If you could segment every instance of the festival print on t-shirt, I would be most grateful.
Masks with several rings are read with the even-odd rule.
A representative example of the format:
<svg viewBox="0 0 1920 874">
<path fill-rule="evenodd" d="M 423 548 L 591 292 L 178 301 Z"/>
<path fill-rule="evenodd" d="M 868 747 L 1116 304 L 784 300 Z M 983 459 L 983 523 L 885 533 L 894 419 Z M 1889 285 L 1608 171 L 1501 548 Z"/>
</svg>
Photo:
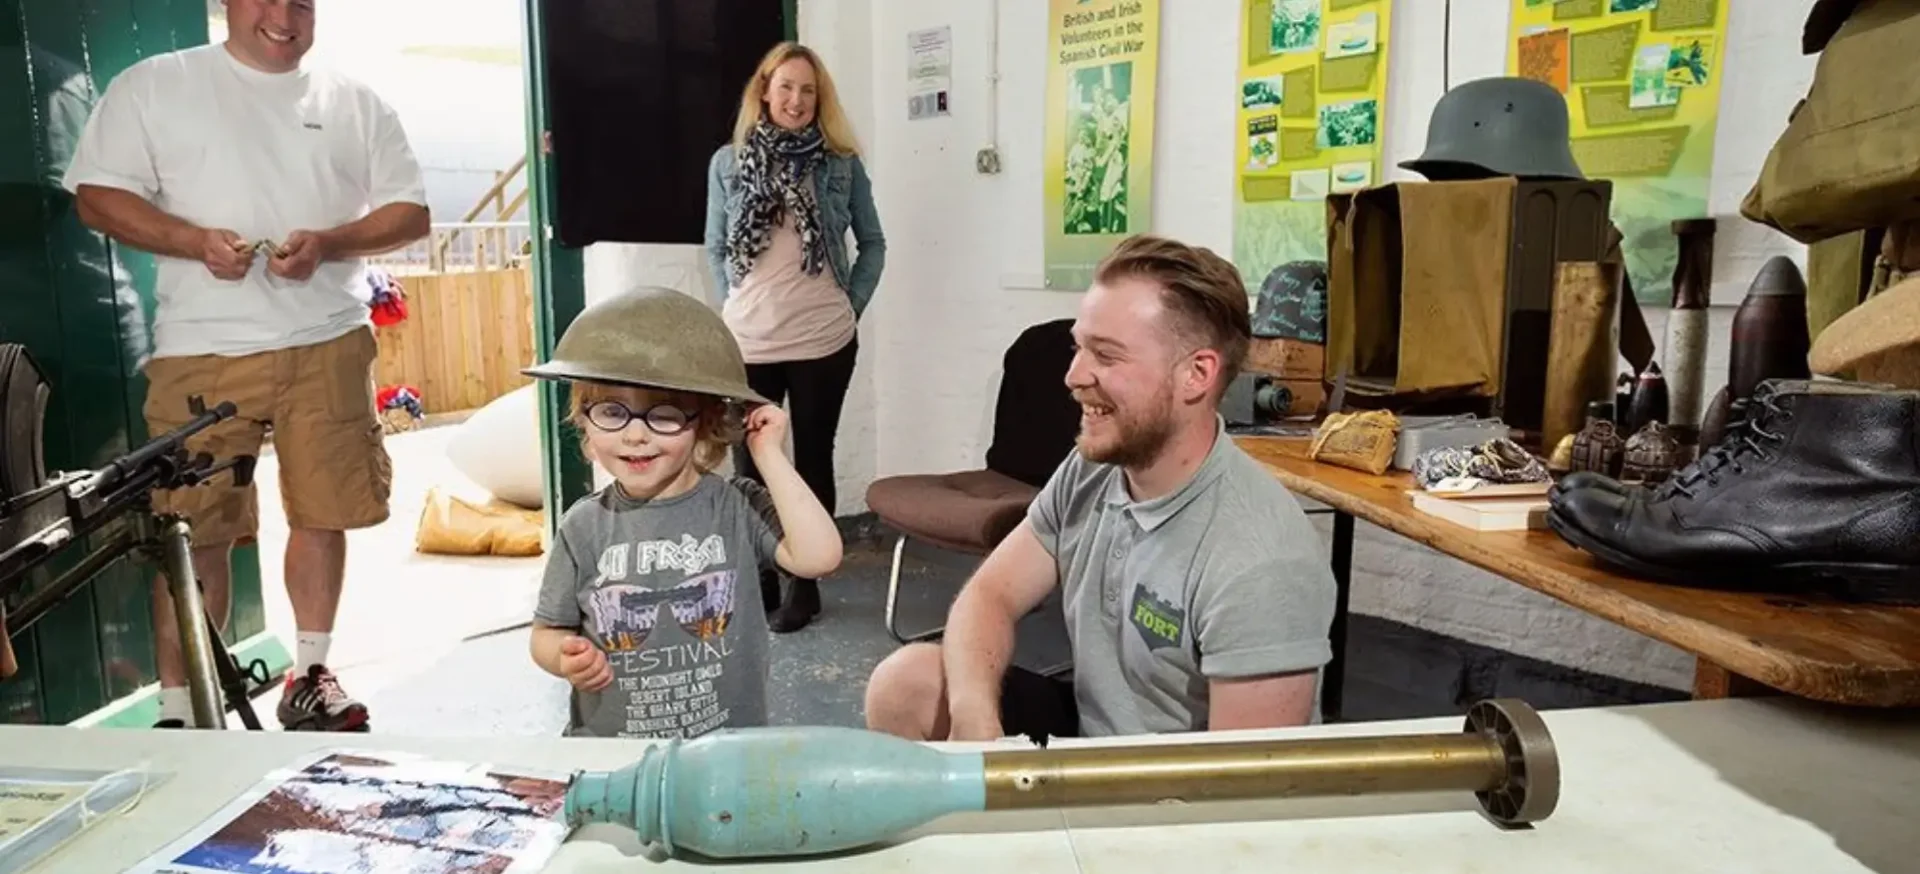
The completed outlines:
<svg viewBox="0 0 1920 874">
<path fill-rule="evenodd" d="M 625 696 L 624 706 L 628 734 L 691 737 L 725 724 L 731 714 L 723 704 L 720 687 L 733 646 L 726 635 L 735 610 L 737 571 L 731 568 L 706 572 L 707 568 L 727 564 L 725 541 L 717 535 L 698 541 L 684 534 L 678 541 L 656 540 L 612 545 L 600 556 L 597 580 L 584 594 L 584 609 L 615 674 L 615 682 L 605 690 L 610 696 Z M 673 586 L 657 587 L 620 580 L 644 580 L 673 570 L 695 575 Z M 683 630 L 685 638 L 663 631 L 671 625 Z"/>
<path fill-rule="evenodd" d="M 610 652 L 627 652 L 640 650 L 655 627 L 662 604 L 668 607 L 675 622 L 690 635 L 701 641 L 713 640 L 723 634 L 732 615 L 735 572 L 726 569 L 700 576 L 669 589 L 653 589 L 628 585 L 603 586 L 590 594 L 589 609 L 606 650 Z"/>
</svg>

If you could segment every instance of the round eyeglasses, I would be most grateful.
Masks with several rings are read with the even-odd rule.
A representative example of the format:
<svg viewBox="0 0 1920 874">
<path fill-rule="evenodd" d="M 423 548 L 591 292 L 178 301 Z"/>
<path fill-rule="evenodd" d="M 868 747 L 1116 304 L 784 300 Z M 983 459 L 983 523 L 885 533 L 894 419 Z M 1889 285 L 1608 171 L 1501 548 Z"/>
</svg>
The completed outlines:
<svg viewBox="0 0 1920 874">
<path fill-rule="evenodd" d="M 618 401 L 601 401 L 588 406 L 585 412 L 587 420 L 597 428 L 610 432 L 623 431 L 634 419 L 640 419 L 652 433 L 664 436 L 673 436 L 686 430 L 693 422 L 694 416 L 686 410 L 671 404 L 659 404 L 638 413 Z"/>
</svg>

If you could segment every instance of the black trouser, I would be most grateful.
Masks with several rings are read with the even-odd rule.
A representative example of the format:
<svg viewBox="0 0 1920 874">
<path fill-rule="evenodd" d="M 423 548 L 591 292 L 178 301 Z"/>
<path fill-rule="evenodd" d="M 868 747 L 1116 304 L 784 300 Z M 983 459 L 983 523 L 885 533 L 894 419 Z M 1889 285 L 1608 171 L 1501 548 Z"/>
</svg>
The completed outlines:
<svg viewBox="0 0 1920 874">
<path fill-rule="evenodd" d="M 1074 685 L 1071 677 L 1059 676 L 1050 677 L 1011 665 L 1003 676 L 1000 699 L 1002 731 L 1005 736 L 1025 736 L 1035 743 L 1044 746 L 1048 737 L 1078 738 L 1081 734 Z"/>
<path fill-rule="evenodd" d="M 858 341 L 855 337 L 839 350 L 821 359 L 747 365 L 748 383 L 755 391 L 776 404 L 784 404 L 788 409 L 796 471 L 831 516 L 836 510 L 834 455 L 837 430 L 856 361 Z M 765 485 L 743 442 L 734 448 L 735 471 Z"/>
</svg>

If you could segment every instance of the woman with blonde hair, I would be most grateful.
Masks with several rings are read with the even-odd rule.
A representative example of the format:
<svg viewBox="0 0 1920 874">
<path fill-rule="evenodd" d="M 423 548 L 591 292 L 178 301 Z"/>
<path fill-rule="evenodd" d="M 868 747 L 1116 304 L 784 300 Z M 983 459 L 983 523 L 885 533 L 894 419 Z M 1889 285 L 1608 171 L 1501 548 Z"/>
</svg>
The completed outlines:
<svg viewBox="0 0 1920 874">
<path fill-rule="evenodd" d="M 866 170 L 827 69 L 812 50 L 788 41 L 772 48 L 745 87 L 732 141 L 719 148 L 710 162 L 705 243 L 716 288 L 726 290 L 722 316 L 741 347 L 751 387 L 774 403 L 788 405 L 796 470 L 829 513 L 836 511 L 834 441 L 856 358 L 858 320 L 873 297 L 884 263 L 885 243 Z M 803 628 L 821 610 L 817 581 L 797 578 L 774 609 L 769 625 L 778 633 Z M 759 473 L 745 452 L 735 452 L 736 471 L 758 481 Z M 851 230 L 858 252 L 850 260 L 845 237 Z"/>
</svg>

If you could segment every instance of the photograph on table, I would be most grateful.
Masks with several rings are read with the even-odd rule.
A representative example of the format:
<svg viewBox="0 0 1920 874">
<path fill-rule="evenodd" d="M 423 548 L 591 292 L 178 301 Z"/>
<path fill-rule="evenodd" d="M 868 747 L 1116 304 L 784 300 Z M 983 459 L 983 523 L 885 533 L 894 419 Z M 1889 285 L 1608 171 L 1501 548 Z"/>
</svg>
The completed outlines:
<svg viewBox="0 0 1920 874">
<path fill-rule="evenodd" d="M 567 783 L 565 775 L 536 773 L 390 753 L 328 751 L 271 774 L 186 836 L 134 869 L 132 874 L 388 874 L 528 874 L 541 870 L 566 837 L 561 815 Z"/>
</svg>

